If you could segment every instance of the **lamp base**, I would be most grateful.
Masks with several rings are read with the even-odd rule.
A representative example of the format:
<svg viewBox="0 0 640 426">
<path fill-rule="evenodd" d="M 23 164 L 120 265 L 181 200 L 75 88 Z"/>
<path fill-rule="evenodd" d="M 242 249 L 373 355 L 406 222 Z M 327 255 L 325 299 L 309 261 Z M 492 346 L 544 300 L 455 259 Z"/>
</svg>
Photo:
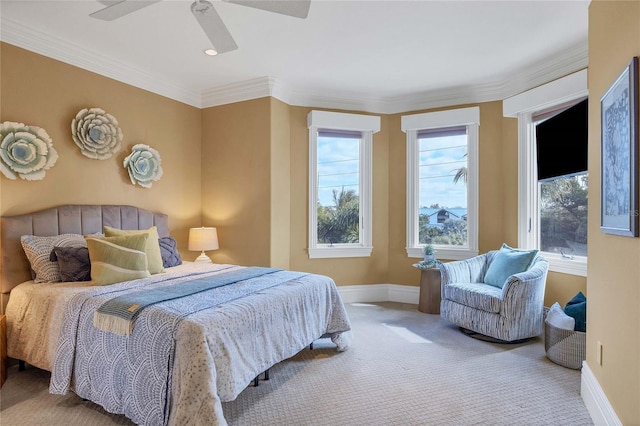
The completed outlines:
<svg viewBox="0 0 640 426">
<path fill-rule="evenodd" d="M 204 251 L 202 251 L 200 255 L 195 259 L 195 262 L 206 263 L 212 263 L 212 260 L 206 255 Z"/>
</svg>

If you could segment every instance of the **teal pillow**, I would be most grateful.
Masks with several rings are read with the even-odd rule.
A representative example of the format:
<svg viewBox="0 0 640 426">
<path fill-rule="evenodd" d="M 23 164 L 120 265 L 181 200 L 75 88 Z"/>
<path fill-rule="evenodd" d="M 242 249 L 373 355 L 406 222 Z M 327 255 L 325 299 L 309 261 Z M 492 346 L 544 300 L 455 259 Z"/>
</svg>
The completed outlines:
<svg viewBox="0 0 640 426">
<path fill-rule="evenodd" d="M 580 291 L 566 304 L 569 305 L 577 304 L 579 303 L 586 302 L 586 298 L 582 292 Z"/>
<path fill-rule="evenodd" d="M 586 332 L 586 298 L 581 291 L 577 293 L 567 304 L 565 307 L 564 312 L 575 319 L 575 326 L 574 330 L 577 331 Z"/>
<path fill-rule="evenodd" d="M 484 281 L 485 283 L 499 288 L 503 287 L 508 277 L 514 274 L 526 271 L 530 267 L 539 250 L 524 250 L 514 249 L 503 243 L 501 248 L 496 254 L 485 275 Z"/>
</svg>

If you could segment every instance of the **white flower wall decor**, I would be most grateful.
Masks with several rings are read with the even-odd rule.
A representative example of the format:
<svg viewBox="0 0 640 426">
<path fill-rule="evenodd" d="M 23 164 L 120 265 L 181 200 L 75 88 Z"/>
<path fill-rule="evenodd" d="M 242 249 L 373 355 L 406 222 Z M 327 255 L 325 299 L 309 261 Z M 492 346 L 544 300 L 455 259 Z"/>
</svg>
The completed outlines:
<svg viewBox="0 0 640 426">
<path fill-rule="evenodd" d="M 157 181 L 161 178 L 163 171 L 161 164 L 161 159 L 158 151 L 144 144 L 137 144 L 133 146 L 132 151 L 124 160 L 123 165 L 128 171 L 132 184 L 138 184 L 143 187 L 147 188 L 151 188 L 153 181 Z"/>
<path fill-rule="evenodd" d="M 121 143 L 123 138 L 123 134 L 115 117 L 107 113 L 102 108 L 85 108 L 78 112 L 71 125 L 73 140 L 80 149 L 83 155 L 93 159 L 97 159 L 101 160 L 109 158 L 120 149 Z"/>
<path fill-rule="evenodd" d="M 54 166 L 58 158 L 58 154 L 54 148 L 51 138 L 45 130 L 39 127 L 26 125 L 21 123 L 7 121 L 0 124 L 0 170 L 5 177 L 14 180 L 18 178 L 34 181 L 43 179 L 47 170 Z"/>
</svg>

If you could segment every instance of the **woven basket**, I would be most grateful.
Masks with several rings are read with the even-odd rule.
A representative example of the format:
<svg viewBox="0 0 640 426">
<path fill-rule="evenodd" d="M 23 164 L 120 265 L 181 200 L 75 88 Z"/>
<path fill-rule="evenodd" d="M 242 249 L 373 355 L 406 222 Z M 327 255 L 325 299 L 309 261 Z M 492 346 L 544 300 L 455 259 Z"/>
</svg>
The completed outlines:
<svg viewBox="0 0 640 426">
<path fill-rule="evenodd" d="M 545 349 L 547 357 L 552 361 L 562 366 L 573 369 L 581 369 L 582 363 L 586 358 L 586 333 L 578 331 L 556 328 L 545 321 Z"/>
</svg>

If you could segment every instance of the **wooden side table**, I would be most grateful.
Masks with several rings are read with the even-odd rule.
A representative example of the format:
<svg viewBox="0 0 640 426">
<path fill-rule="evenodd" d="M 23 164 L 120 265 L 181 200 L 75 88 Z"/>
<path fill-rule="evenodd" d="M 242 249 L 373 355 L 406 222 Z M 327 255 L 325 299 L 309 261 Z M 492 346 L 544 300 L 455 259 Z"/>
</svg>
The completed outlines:
<svg viewBox="0 0 640 426">
<path fill-rule="evenodd" d="M 440 314 L 441 290 L 441 277 L 439 268 L 431 268 L 429 269 L 421 269 L 420 291 L 418 309 L 421 312 L 431 314 Z"/>
<path fill-rule="evenodd" d="M 6 315 L 0 315 L 0 386 L 1 388 L 7 378 L 7 354 L 6 331 Z"/>
</svg>

